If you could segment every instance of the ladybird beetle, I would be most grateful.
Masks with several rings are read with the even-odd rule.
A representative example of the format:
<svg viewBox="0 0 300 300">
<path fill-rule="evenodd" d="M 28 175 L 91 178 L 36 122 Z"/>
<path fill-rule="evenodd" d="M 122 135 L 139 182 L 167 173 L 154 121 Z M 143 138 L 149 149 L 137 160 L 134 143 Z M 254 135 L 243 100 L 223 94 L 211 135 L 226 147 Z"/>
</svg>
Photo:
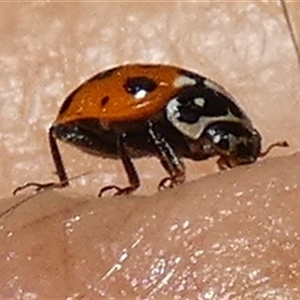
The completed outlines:
<svg viewBox="0 0 300 300">
<path fill-rule="evenodd" d="M 158 185 L 159 189 L 164 188 L 171 188 L 185 182 L 185 166 L 180 158 L 186 158 L 197 161 L 204 160 L 214 156 L 220 157 L 217 162 L 220 169 L 230 168 L 244 164 L 253 163 L 259 157 L 266 155 L 275 146 L 287 146 L 287 142 L 278 142 L 269 146 L 265 152 L 261 152 L 261 135 L 253 126 L 249 118 L 235 102 L 233 98 L 225 89 L 214 82 L 193 72 L 169 65 L 130 64 L 117 67 L 101 72 L 82 84 L 69 95 L 61 106 L 57 117 L 49 131 L 49 139 L 51 152 L 60 182 L 52 182 L 44 184 L 31 182 L 16 189 L 14 193 L 29 186 L 35 186 L 37 190 L 50 187 L 61 188 L 67 186 L 69 182 L 57 143 L 57 139 L 71 144 L 88 153 L 107 158 L 120 158 L 128 177 L 129 184 L 126 188 L 113 185 L 104 187 L 100 190 L 99 197 L 109 190 L 114 190 L 114 195 L 128 194 L 136 190 L 140 185 L 139 177 L 131 158 L 137 158 L 145 156 L 157 156 L 168 175 Z"/>
</svg>

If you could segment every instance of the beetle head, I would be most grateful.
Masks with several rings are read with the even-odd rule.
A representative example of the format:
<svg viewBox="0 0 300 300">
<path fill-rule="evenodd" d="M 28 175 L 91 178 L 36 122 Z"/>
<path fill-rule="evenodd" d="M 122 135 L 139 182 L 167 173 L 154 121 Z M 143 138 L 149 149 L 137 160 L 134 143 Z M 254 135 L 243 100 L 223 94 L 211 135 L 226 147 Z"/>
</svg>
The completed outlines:
<svg viewBox="0 0 300 300">
<path fill-rule="evenodd" d="M 230 168 L 239 165 L 251 163 L 255 161 L 260 156 L 261 150 L 261 136 L 256 129 L 248 129 L 245 125 L 241 123 L 231 122 L 217 122 L 207 127 L 203 134 L 203 137 L 208 140 L 211 147 L 215 152 L 216 154 L 220 156 L 222 160 L 222 164 Z"/>
</svg>

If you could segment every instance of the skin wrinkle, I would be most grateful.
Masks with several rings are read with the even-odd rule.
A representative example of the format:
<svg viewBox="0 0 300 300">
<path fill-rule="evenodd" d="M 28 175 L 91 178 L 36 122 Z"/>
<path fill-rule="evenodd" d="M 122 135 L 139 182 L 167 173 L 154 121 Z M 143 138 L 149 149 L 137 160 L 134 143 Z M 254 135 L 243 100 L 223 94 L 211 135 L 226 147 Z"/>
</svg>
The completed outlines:
<svg viewBox="0 0 300 300">
<path fill-rule="evenodd" d="M 177 189 L 156 193 L 156 186 L 165 174 L 156 159 L 143 159 L 135 162 L 142 181 L 142 188 L 137 196 L 98 199 L 96 195 L 102 186 L 114 183 L 124 185 L 126 180 L 120 162 L 91 157 L 63 144 L 59 144 L 68 174 L 72 177 L 88 172 L 79 179 L 72 180 L 70 187 L 63 190 L 41 192 L 0 218 L 0 298 L 23 299 L 45 298 L 92 299 L 102 297 L 141 299 L 300 299 L 299 282 L 299 168 L 300 154 L 289 155 L 299 149 L 299 70 L 290 35 L 280 6 L 272 1 L 244 3 L 147 3 L 147 9 L 137 3 L 72 3 L 72 7 L 65 3 L 3 3 L 0 14 L 2 46 L 0 50 L 0 64 L 1 68 L 0 177 L 2 196 L 0 203 L 0 213 L 31 195 L 31 190 L 9 199 L 11 192 L 16 186 L 32 180 L 46 182 L 56 178 L 48 147 L 47 129 L 54 119 L 66 95 L 83 81 L 101 70 L 127 62 L 170 63 L 193 70 L 218 82 L 232 94 L 263 135 L 264 146 L 276 140 L 289 140 L 291 149 L 278 149 L 269 156 L 280 155 L 285 157 L 268 157 L 253 165 L 216 173 L 215 160 L 196 163 L 186 161 L 188 182 Z M 297 28 L 297 11 L 299 4 L 286 2 L 292 25 Z"/>
</svg>

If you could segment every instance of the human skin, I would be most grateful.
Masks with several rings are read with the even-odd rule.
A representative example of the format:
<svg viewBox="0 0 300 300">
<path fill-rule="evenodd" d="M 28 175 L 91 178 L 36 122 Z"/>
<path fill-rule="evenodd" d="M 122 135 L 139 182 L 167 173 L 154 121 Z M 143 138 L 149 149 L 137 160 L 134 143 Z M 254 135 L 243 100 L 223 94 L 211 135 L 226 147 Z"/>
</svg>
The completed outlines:
<svg viewBox="0 0 300 300">
<path fill-rule="evenodd" d="M 246 166 L 208 176 L 199 180 L 187 183 L 176 189 L 158 193 L 150 197 L 130 196 L 100 199 L 90 194 L 75 195 L 70 188 L 64 191 L 46 191 L 30 199 L 1 219 L 0 239 L 1 243 L 0 258 L 1 271 L 0 276 L 2 298 L 35 295 L 39 298 L 59 298 L 84 299 L 102 297 L 137 299 L 151 299 L 172 298 L 205 299 L 210 296 L 214 299 L 299 299 L 299 231 L 300 227 L 299 212 L 299 155 L 271 158 L 250 166 Z M 1 211 L 11 205 L 12 199 L 1 201 Z M 19 202 L 25 195 L 16 197 L 12 202 Z"/>
<path fill-rule="evenodd" d="M 189 4 L 149 4 L 145 15 L 145 7 L 134 4 L 72 4 L 72 8 L 61 4 L 3 4 L 1 20 L 3 24 L 1 59 L 2 120 L 0 130 L 3 143 L 0 147 L 2 172 L 1 177 L 3 197 L 0 203 L 0 214 L 17 203 L 24 202 L 0 217 L 0 298 L 40 299 L 45 298 L 91 299 L 100 298 L 160 299 L 164 298 L 191 299 L 300 299 L 299 235 L 299 154 L 294 154 L 299 147 L 299 102 L 299 71 L 293 46 L 280 7 L 276 4 L 253 3 L 253 4 Z M 66 94 L 82 81 L 101 69 L 124 61 L 168 62 L 205 73 L 226 87 L 238 100 L 263 134 L 265 146 L 276 140 L 289 140 L 290 149 L 277 149 L 270 156 L 254 164 L 217 173 L 214 160 L 187 164 L 188 181 L 178 188 L 158 193 L 155 186 L 165 175 L 153 158 L 136 162 L 143 185 L 136 195 L 99 199 L 96 194 L 104 184 L 126 184 L 120 162 L 91 157 L 60 144 L 68 174 L 72 179 L 68 188 L 61 190 L 49 190 L 36 194 L 31 190 L 24 191 L 15 197 L 9 196 L 13 188 L 27 181 L 56 180 L 47 143 L 47 130 Z M 117 15 L 121 19 L 123 27 L 115 23 Z M 216 20 L 223 20 L 224 24 L 215 25 Z M 72 178 L 86 172 L 90 172 L 77 178 Z"/>
</svg>

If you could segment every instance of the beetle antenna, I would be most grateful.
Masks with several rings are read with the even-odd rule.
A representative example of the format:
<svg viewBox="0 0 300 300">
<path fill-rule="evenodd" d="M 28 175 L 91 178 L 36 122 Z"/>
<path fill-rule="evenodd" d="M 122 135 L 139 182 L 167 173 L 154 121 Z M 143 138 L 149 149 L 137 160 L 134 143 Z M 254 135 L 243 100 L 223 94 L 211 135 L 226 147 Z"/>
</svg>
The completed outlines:
<svg viewBox="0 0 300 300">
<path fill-rule="evenodd" d="M 263 157 L 267 155 L 273 148 L 280 147 L 289 147 L 289 145 L 287 141 L 278 141 L 280 142 L 276 142 L 269 145 L 264 151 L 260 152 L 259 157 Z"/>
</svg>

